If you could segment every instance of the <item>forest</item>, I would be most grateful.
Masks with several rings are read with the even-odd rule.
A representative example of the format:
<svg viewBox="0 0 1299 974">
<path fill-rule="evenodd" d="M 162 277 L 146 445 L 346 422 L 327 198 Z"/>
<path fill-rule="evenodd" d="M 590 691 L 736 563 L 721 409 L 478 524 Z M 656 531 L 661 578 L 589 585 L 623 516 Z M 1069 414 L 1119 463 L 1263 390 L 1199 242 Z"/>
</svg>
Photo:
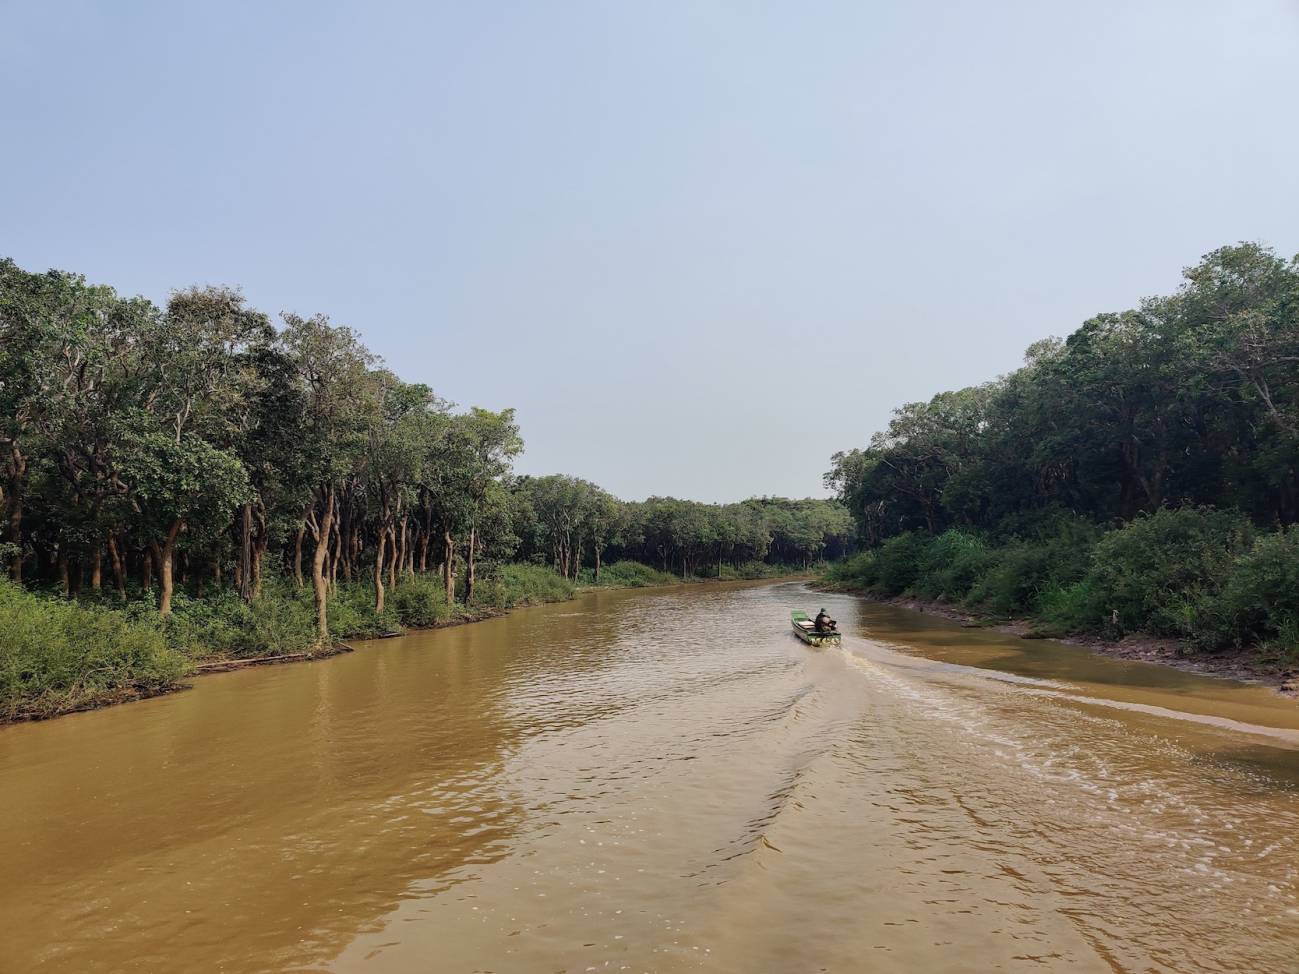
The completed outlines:
<svg viewBox="0 0 1299 974">
<path fill-rule="evenodd" d="M 994 381 L 902 406 L 868 446 L 835 455 L 826 481 L 851 511 L 863 551 L 830 571 L 838 586 L 954 602 L 995 614 L 1033 616 L 1044 634 L 1094 632 L 1113 637 L 1139 632 L 1179 639 L 1199 651 L 1253 645 L 1266 658 L 1289 665 L 1299 650 L 1299 440 L 1299 258 L 1287 260 L 1256 242 L 1220 248 L 1184 271 L 1184 282 L 1175 294 L 1147 298 L 1131 310 L 1096 315 L 1063 340 L 1047 339 L 1029 347 L 1022 367 Z"/>
<path fill-rule="evenodd" d="M 284 314 L 278 326 L 231 288 L 197 287 L 174 292 L 164 307 L 62 271 L 28 272 L 9 259 L 0 261 L 0 558 L 9 570 L 0 592 L 0 717 L 39 715 L 168 686 L 200 659 L 314 653 L 345 639 L 491 613 L 522 602 L 567 598 L 579 584 L 651 584 L 680 579 L 757 577 L 841 557 L 855 541 L 853 522 L 838 501 L 761 498 L 724 506 L 660 497 L 625 503 L 593 484 L 572 476 L 518 477 L 511 467 L 524 445 L 513 410 L 457 409 L 425 384 L 401 380 L 353 332 L 321 315 Z"/>
</svg>

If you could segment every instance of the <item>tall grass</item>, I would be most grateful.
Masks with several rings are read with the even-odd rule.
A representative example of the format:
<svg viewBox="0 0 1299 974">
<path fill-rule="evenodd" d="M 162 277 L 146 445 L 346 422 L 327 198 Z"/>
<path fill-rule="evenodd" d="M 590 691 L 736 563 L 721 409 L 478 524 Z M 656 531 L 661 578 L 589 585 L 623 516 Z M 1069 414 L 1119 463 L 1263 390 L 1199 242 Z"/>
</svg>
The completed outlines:
<svg viewBox="0 0 1299 974">
<path fill-rule="evenodd" d="M 484 601 L 490 606 L 501 609 L 507 609 L 515 606 L 565 601 L 574 597 L 577 588 L 573 583 L 547 567 L 528 564 L 508 564 L 500 567 L 496 577 L 485 586 Z"/>
<path fill-rule="evenodd" d="M 597 583 L 591 570 L 584 571 L 581 578 L 582 584 L 615 587 L 641 587 L 676 584 L 680 581 L 678 576 L 632 560 L 621 560 L 610 564 L 602 566 Z"/>
<path fill-rule="evenodd" d="M 175 684 L 189 665 L 184 655 L 171 648 L 161 625 L 135 621 L 119 610 L 74 604 L 29 592 L 0 579 L 0 715 L 6 719 L 66 712 L 109 698 L 156 692 Z"/>
</svg>

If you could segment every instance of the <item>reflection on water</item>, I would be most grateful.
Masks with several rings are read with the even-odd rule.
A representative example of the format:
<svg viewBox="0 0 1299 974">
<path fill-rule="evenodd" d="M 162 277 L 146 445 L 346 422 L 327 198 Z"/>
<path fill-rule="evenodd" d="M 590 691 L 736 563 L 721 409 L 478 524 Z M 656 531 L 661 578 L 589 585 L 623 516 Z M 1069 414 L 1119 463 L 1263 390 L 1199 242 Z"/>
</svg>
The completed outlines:
<svg viewBox="0 0 1299 974">
<path fill-rule="evenodd" d="M 482 624 L 382 641 L 325 663 L 205 678 L 188 693 L 44 724 L 0 729 L 0 969 L 20 971 L 861 971 L 962 971 L 1024 967 L 1108 971 L 1295 971 L 1299 932 L 1299 709 L 1269 691 L 1096 656 L 1077 648 L 972 629 L 892 608 L 765 583 L 596 594 Z M 828 603 L 848 634 L 841 649 L 809 650 L 785 631 L 789 608 Z"/>
</svg>

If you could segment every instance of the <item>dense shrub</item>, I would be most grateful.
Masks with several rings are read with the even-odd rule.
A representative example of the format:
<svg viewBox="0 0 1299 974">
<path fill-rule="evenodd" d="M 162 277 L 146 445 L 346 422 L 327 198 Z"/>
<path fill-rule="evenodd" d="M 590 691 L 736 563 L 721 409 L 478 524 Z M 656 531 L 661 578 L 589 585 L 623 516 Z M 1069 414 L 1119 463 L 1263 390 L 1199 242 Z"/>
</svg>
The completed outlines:
<svg viewBox="0 0 1299 974">
<path fill-rule="evenodd" d="M 250 628 L 246 639 L 237 644 L 236 654 L 245 656 L 284 655 L 305 651 L 316 643 L 316 622 L 314 606 L 305 599 L 287 597 L 277 593 L 254 600 L 248 608 Z"/>
<path fill-rule="evenodd" d="M 1248 551 L 1237 558 L 1216 605 L 1215 620 L 1221 624 L 1218 629 L 1205 634 L 1200 641 L 1209 644 L 1263 642 L 1284 655 L 1292 657 L 1299 653 L 1299 531 L 1292 529 L 1259 537 Z"/>
<path fill-rule="evenodd" d="M 403 579 L 396 588 L 389 593 L 388 600 L 401 625 L 418 628 L 430 627 L 451 617 L 452 611 L 447 601 L 445 588 L 440 579 L 423 576 Z"/>
<path fill-rule="evenodd" d="M 374 590 L 372 584 L 364 582 L 354 582 L 350 584 L 339 584 L 329 600 L 328 613 L 328 623 L 331 636 L 336 639 L 361 638 L 372 638 L 400 631 L 401 626 L 394 606 L 389 599 L 382 614 L 374 611 Z M 309 604 L 311 599 L 310 590 L 303 590 L 301 597 Z"/>
<path fill-rule="evenodd" d="M 984 571 L 967 595 L 967 602 L 998 614 L 1019 614 L 1037 611 L 1048 593 L 1058 593 L 1084 578 L 1091 566 L 1094 547 L 1099 533 L 1096 527 L 1080 520 L 1056 516 L 1031 520 L 1032 529 L 1012 536 L 1009 542 L 991 552 Z"/>
<path fill-rule="evenodd" d="M 831 565 L 825 570 L 823 578 L 832 588 L 867 590 L 873 588 L 876 578 L 876 554 L 874 550 L 864 550 Z"/>
<path fill-rule="evenodd" d="M 673 584 L 681 580 L 676 576 L 636 561 L 628 560 L 621 560 L 610 564 L 602 566 L 598 584 L 602 586 L 621 587 L 640 587 Z M 593 573 L 589 571 L 584 571 L 582 580 L 584 584 L 596 584 Z"/>
<path fill-rule="evenodd" d="M 875 578 L 872 587 L 885 594 L 896 595 L 907 591 L 920 577 L 924 555 L 929 541 L 927 536 L 917 533 L 905 533 L 889 539 L 877 550 L 872 568 Z"/>
<path fill-rule="evenodd" d="M 1093 583 L 1085 579 L 1068 584 L 1050 583 L 1037 596 L 1036 614 L 1043 624 L 1038 631 L 1042 635 L 1062 635 L 1095 629 L 1104 622 L 1103 602 Z"/>
<path fill-rule="evenodd" d="M 770 563 L 759 561 L 749 561 L 736 566 L 723 563 L 721 573 L 717 577 L 723 580 L 757 580 L 771 578 L 778 578 L 793 575 L 804 575 L 808 573 L 808 569 L 802 566 Z"/>
<path fill-rule="evenodd" d="M 975 535 L 958 530 L 949 530 L 928 542 L 920 558 L 919 576 L 912 585 L 912 592 L 923 597 L 957 601 L 962 600 L 987 570 L 993 558 L 984 541 Z"/>
<path fill-rule="evenodd" d="M 535 565 L 519 564 L 503 565 L 493 586 L 492 601 L 499 608 L 548 602 L 564 601 L 574 596 L 576 589 L 574 584 L 549 568 Z"/>
<path fill-rule="evenodd" d="M 123 611 L 79 605 L 32 594 L 0 578 L 0 715 L 6 717 L 57 712 L 81 706 L 123 691 L 152 691 L 167 687 L 183 675 L 189 665 L 183 655 L 170 648 L 160 625 L 132 621 Z"/>
<path fill-rule="evenodd" d="M 1120 631 L 1144 630 L 1157 635 L 1192 637 L 1205 630 L 1220 630 L 1218 595 L 1226 584 L 1236 558 L 1249 549 L 1253 532 L 1247 520 L 1237 513 L 1190 507 L 1140 516 L 1123 527 L 1107 533 L 1097 545 L 1088 580 Z"/>
</svg>

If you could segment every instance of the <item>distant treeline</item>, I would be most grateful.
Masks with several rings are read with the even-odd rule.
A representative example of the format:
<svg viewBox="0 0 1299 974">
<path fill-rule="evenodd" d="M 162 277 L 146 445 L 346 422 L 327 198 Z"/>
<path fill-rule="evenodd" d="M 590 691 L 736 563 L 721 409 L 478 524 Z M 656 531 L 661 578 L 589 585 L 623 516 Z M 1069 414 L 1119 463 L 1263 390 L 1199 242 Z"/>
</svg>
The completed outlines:
<svg viewBox="0 0 1299 974">
<path fill-rule="evenodd" d="M 590 482 L 554 474 L 546 477 L 521 477 L 512 482 L 513 522 L 519 533 L 516 557 L 553 566 L 561 575 L 577 580 L 585 563 L 592 567 L 592 580 L 599 581 L 601 563 L 611 559 L 631 559 L 683 576 L 722 576 L 724 566 L 738 567 L 754 562 L 805 568 L 818 561 L 843 557 L 854 539 L 853 523 L 846 509 L 836 501 L 762 498 L 722 506 L 655 496 L 642 502 L 621 502 Z"/>
<path fill-rule="evenodd" d="M 1146 298 L 1136 309 L 1092 317 L 1065 340 L 1048 339 L 1029 347 L 1025 366 L 998 380 L 903 406 L 866 448 L 835 455 L 827 480 L 851 512 L 866 553 L 838 574 L 883 591 L 914 591 L 1013 612 L 1037 613 L 1058 629 L 1143 630 L 1189 638 L 1207 646 L 1263 640 L 1291 649 L 1299 647 L 1299 538 L 1289 530 L 1299 517 L 1299 259 L 1286 261 L 1265 247 L 1249 243 L 1218 249 L 1184 272 L 1185 284 L 1172 296 Z"/>
<path fill-rule="evenodd" d="M 313 589 L 317 639 L 328 641 L 331 594 L 342 584 L 369 584 L 378 614 L 400 581 L 438 572 L 447 604 L 475 602 L 483 574 L 515 559 L 546 564 L 573 581 L 608 558 L 636 559 L 685 576 L 722 574 L 722 567 L 752 561 L 801 565 L 843 553 L 853 537 L 851 520 L 838 502 L 768 499 L 714 506 L 665 498 L 625 504 L 588 482 L 569 477 L 516 478 L 510 467 L 523 445 L 513 411 L 455 410 L 426 385 L 402 381 L 367 349 L 354 332 L 323 317 L 285 314 L 279 328 L 233 289 L 205 287 L 177 291 L 163 308 L 67 272 L 29 273 L 5 259 L 0 262 L 0 498 L 5 516 L 0 546 L 12 580 L 74 596 L 101 594 L 124 602 L 145 592 L 169 616 L 179 590 L 190 600 L 232 590 L 249 604 L 260 598 L 270 574 Z"/>
</svg>

